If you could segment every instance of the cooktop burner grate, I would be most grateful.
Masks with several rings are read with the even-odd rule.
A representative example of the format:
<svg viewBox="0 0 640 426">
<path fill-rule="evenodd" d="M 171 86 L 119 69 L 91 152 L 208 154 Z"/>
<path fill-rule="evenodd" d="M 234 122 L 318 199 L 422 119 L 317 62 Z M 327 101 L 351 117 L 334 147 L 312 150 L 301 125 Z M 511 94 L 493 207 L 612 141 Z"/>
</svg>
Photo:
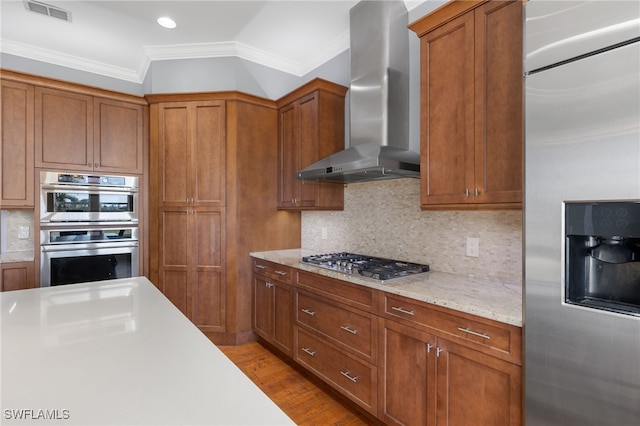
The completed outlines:
<svg viewBox="0 0 640 426">
<path fill-rule="evenodd" d="M 302 258 L 302 262 L 343 273 L 350 274 L 358 274 L 365 277 L 383 281 L 412 275 L 430 271 L 428 265 L 413 263 L 346 252 L 333 253 L 305 256 Z"/>
</svg>

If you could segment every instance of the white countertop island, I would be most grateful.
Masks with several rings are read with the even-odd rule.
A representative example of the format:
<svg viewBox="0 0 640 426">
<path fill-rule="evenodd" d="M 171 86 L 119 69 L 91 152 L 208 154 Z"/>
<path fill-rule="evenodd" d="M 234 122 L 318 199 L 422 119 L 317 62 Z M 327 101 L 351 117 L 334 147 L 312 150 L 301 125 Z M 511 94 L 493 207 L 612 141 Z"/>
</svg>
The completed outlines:
<svg viewBox="0 0 640 426">
<path fill-rule="evenodd" d="M 279 408 L 144 277 L 6 292 L 0 294 L 1 318 L 1 353 L 0 424 L 115 425 L 279 425 L 294 424 Z"/>
</svg>

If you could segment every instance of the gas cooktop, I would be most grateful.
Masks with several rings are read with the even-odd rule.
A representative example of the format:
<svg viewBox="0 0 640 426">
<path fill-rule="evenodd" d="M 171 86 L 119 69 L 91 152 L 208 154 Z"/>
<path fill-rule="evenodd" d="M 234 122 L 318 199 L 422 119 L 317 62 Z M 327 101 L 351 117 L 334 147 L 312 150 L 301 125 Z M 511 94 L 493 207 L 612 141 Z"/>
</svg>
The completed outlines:
<svg viewBox="0 0 640 426">
<path fill-rule="evenodd" d="M 427 265 L 406 262 L 395 260 L 344 252 L 333 253 L 305 256 L 302 258 L 302 262 L 323 268 L 347 274 L 358 274 L 362 276 L 383 281 L 407 276 L 422 273 L 429 271 L 429 266 Z"/>
</svg>

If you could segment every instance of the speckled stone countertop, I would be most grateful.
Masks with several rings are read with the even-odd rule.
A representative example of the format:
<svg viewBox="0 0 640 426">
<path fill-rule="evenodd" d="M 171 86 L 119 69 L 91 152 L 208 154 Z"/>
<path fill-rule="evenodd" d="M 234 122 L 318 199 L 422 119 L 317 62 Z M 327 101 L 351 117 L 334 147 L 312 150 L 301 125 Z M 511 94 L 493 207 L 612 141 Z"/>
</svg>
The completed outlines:
<svg viewBox="0 0 640 426">
<path fill-rule="evenodd" d="M 426 302 L 497 321 L 521 327 L 522 323 L 522 288 L 521 283 L 511 283 L 499 282 L 476 277 L 471 277 L 434 271 L 384 282 L 356 275 L 351 275 L 325 269 L 301 262 L 302 256 L 317 254 L 299 249 L 292 249 L 250 253 L 253 257 L 285 265 L 299 269 L 338 279 Z"/>
<path fill-rule="evenodd" d="M 7 252 L 0 255 L 0 263 L 30 262 L 35 259 L 33 251 L 19 251 L 17 252 Z"/>
</svg>

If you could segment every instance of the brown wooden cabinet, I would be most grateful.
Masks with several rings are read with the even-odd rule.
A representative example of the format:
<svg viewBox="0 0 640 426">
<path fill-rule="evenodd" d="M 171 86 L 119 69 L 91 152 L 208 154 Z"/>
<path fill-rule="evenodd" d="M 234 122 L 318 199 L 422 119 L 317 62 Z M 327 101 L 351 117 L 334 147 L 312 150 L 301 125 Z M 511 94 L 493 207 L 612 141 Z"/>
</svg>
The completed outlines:
<svg viewBox="0 0 640 426">
<path fill-rule="evenodd" d="M 295 178 L 295 174 L 302 169 L 331 154 L 344 149 L 344 99 L 347 88 L 320 79 L 316 79 L 278 100 L 279 130 L 278 157 L 278 208 L 285 209 L 342 210 L 344 205 L 344 192 L 342 184 L 316 181 L 302 181 Z"/>
<path fill-rule="evenodd" d="M 224 271 L 224 213 L 221 209 L 198 207 L 166 207 L 161 210 L 160 257 L 160 289 L 189 319 L 203 331 L 208 332 L 224 331 L 225 322 Z"/>
<path fill-rule="evenodd" d="M 158 160 L 161 167 L 161 182 L 160 201 L 163 206 L 174 205 L 195 205 L 224 206 L 225 158 L 226 129 L 225 122 L 226 117 L 224 100 L 205 100 L 193 102 L 178 102 L 162 103 L 158 105 L 158 125 L 159 129 L 158 140 Z"/>
<path fill-rule="evenodd" d="M 377 415 L 377 352 L 378 331 L 376 290 L 305 272 L 299 271 L 294 289 L 294 360 L 311 371 L 369 413 Z"/>
<path fill-rule="evenodd" d="M 421 50 L 421 205 L 423 209 L 439 208 L 521 208 L 523 179 L 522 24 L 522 1 L 460 1 L 454 0 L 409 26 L 420 36 Z"/>
<path fill-rule="evenodd" d="M 1 81 L 0 154 L 0 208 L 34 208 L 34 86 L 27 84 L 3 80 Z"/>
<path fill-rule="evenodd" d="M 291 357 L 293 344 L 292 313 L 292 289 L 289 284 L 291 272 L 289 267 L 279 265 L 259 259 L 254 259 L 253 290 L 253 329 L 256 334 L 273 345 L 284 353 Z"/>
<path fill-rule="evenodd" d="M 24 262 L 6 263 L 0 264 L 0 291 L 18 290 L 36 287 L 34 272 L 34 268 L 35 262 L 32 261 L 28 262 Z"/>
<path fill-rule="evenodd" d="M 252 329 L 253 264 L 249 252 L 300 247 L 300 212 L 277 211 L 277 109 L 274 101 L 234 92 L 211 93 L 149 95 L 150 109 L 150 125 L 149 261 L 150 279 L 217 344 L 239 344 L 255 339 Z M 214 211 L 221 222 L 212 225 Z M 209 257 L 214 251 L 220 258 Z"/>
<path fill-rule="evenodd" d="M 456 313 L 421 302 L 383 293 L 381 297 L 379 385 L 379 417 L 387 424 L 418 424 L 456 426 L 466 426 L 472 418 L 474 425 L 509 425 L 514 426 L 522 424 L 522 398 L 521 331 L 515 327 L 460 313 Z"/>
<path fill-rule="evenodd" d="M 82 93 L 46 87 L 35 87 L 35 167 L 67 170 L 111 172 L 142 174 L 144 165 L 143 156 L 144 123 L 143 108 L 141 104 L 101 98 Z"/>
</svg>

